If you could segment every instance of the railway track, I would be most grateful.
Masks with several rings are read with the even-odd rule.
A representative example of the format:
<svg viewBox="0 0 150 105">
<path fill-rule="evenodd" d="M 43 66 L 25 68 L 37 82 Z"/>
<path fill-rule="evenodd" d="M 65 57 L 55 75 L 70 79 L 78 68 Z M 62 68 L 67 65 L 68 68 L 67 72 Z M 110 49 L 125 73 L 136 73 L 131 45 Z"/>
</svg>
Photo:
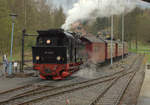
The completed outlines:
<svg viewBox="0 0 150 105">
<path fill-rule="evenodd" d="M 50 88 L 50 91 L 52 86 L 49 86 L 49 83 L 45 84 L 47 85 L 30 84 L 22 86 L 8 90 L 1 92 L 0 93 L 0 102 L 4 101 L 5 100 L 10 98 L 15 97 L 21 96 L 29 94 L 34 94 L 35 92 L 40 90 L 41 91 L 47 91 L 47 88 L 49 90 Z M 99 79 L 107 78 L 107 77 L 116 75 L 124 71 L 120 71 L 118 72 L 117 72 L 113 74 L 106 76 L 101 77 L 94 79 L 78 83 L 75 84 L 65 85 L 64 88 L 70 86 L 77 85 L 82 83 L 86 83 L 91 81 L 91 82 L 96 80 Z M 58 88 L 62 88 L 64 87 L 60 87 Z"/>
<path fill-rule="evenodd" d="M 1 97 L 3 95 L 10 94 L 16 91 L 20 91 L 25 90 L 25 88 L 34 87 L 36 87 L 34 86 L 32 85 L 34 84 L 30 84 L 22 86 L 12 89 L 2 92 L 0 92 Z M 108 75 L 100 77 L 101 78 L 109 77 L 120 73 L 124 71 L 124 70 L 121 71 L 113 73 L 110 75 Z M 28 93 L 32 91 L 27 91 L 29 92 L 23 92 L 22 94 Z M 137 58 L 136 56 L 133 61 L 135 62 Z M 38 87 L 42 87 L 40 85 L 36 85 L 37 88 Z M 94 78 L 93 80 L 89 80 L 91 81 L 95 80 Z M 47 87 L 48 87 L 48 85 L 44 86 Z M 89 81 L 84 81 L 87 82 Z M 131 63 L 131 65 L 132 65 L 132 64 Z M 98 77 L 98 79 L 99 79 L 99 78 Z M 35 90 L 36 90 L 36 89 L 35 88 Z M 16 92 L 16 93 L 17 93 L 18 92 Z"/>
<path fill-rule="evenodd" d="M 7 99 L 9 100 L 2 101 L 1 100 L 0 105 L 18 105 L 16 104 L 20 105 L 25 104 L 32 102 L 34 102 L 40 99 L 43 99 L 47 97 L 50 97 L 65 93 L 70 91 L 74 91 L 74 90 L 83 88 L 87 87 L 91 87 L 90 86 L 98 83 L 102 83 L 108 81 L 110 81 L 116 78 L 114 76 L 113 78 L 109 78 L 104 80 L 101 80 L 97 81 L 95 80 L 89 81 L 93 83 L 88 83 L 90 82 L 88 81 L 82 82 L 80 83 L 72 84 L 64 86 L 53 88 L 44 88 L 40 90 L 32 90 L 32 93 L 31 91 L 29 92 L 22 93 L 12 97 L 13 98 Z M 22 102 L 23 103 L 18 103 L 18 102 Z M 98 78 L 101 79 L 103 78 Z M 31 100 L 28 99 L 33 99 Z M 14 102 L 13 104 L 11 103 Z M 48 95 L 47 93 L 48 91 Z M 35 96 L 36 94 L 36 98 Z"/>
<path fill-rule="evenodd" d="M 15 95 L 12 97 L 6 100 L 1 101 L 0 104 L 1 105 L 19 105 L 28 104 L 44 99 L 48 97 L 52 97 L 63 94 L 75 91 L 89 87 L 91 87 L 91 86 L 106 82 L 110 81 L 113 83 L 109 85 L 111 86 L 107 88 L 109 88 L 119 79 L 123 76 L 133 73 L 133 71 L 129 71 L 131 69 L 135 62 L 133 62 L 128 69 L 130 69 L 127 71 L 123 70 L 121 71 L 107 76 L 101 77 L 94 79 L 82 82 L 72 84 L 59 87 L 52 88 L 46 87 L 48 88 L 42 87 L 35 89 L 25 92 Z M 136 59 L 135 60 L 136 62 Z"/>
<path fill-rule="evenodd" d="M 130 74 L 118 79 L 111 85 L 107 88 L 101 93 L 95 97 L 89 105 L 121 105 L 121 101 L 124 99 L 122 99 L 126 92 L 128 88 L 134 77 L 138 71 L 140 67 L 140 65 L 141 61 L 139 60 L 136 67 L 133 68 L 134 70 L 130 72 Z M 137 69 L 138 67 L 138 70 Z M 123 85 L 120 85 L 121 84 Z"/>
<path fill-rule="evenodd" d="M 34 91 L 38 91 L 42 89 L 43 88 L 53 88 L 53 86 L 45 85 L 43 85 L 39 83 L 34 83 L 36 84 L 30 84 L 22 86 L 15 88 L 5 91 L 1 92 L 0 95 L 0 101 L 6 101 L 4 100 L 8 99 L 12 97 L 14 97 L 20 94 L 25 94 L 26 92 L 26 94 Z"/>
</svg>

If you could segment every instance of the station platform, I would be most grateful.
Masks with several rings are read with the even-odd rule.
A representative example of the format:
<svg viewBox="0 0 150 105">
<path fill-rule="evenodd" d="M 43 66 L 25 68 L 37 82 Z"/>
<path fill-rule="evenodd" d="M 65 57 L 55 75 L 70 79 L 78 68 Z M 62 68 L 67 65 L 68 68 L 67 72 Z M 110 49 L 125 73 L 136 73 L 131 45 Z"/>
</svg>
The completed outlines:
<svg viewBox="0 0 150 105">
<path fill-rule="evenodd" d="M 150 105 L 150 69 L 146 69 L 145 72 L 145 77 L 143 85 L 140 93 L 137 105 Z"/>
</svg>

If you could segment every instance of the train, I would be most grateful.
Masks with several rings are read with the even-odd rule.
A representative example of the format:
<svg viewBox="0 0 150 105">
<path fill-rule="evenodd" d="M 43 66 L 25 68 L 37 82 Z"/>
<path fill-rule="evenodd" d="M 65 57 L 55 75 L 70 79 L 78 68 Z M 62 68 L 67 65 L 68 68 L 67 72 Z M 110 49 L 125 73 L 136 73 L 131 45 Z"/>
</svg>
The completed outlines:
<svg viewBox="0 0 150 105">
<path fill-rule="evenodd" d="M 91 35 L 87 36 L 82 36 L 77 33 L 66 31 L 62 29 L 52 29 L 48 30 L 43 30 L 37 31 L 38 35 L 36 39 L 36 44 L 32 47 L 33 65 L 33 69 L 40 72 L 39 73 L 40 78 L 45 79 L 61 80 L 71 75 L 75 72 L 79 70 L 80 70 L 80 66 L 86 62 L 103 63 L 110 61 L 111 57 L 111 41 L 108 39 L 104 39 L 98 36 Z M 114 40 L 113 43 L 113 47 L 112 51 L 113 51 L 112 55 L 113 59 L 119 58 L 123 55 L 128 55 L 128 45 L 126 41 L 122 46 L 122 43 Z"/>
</svg>

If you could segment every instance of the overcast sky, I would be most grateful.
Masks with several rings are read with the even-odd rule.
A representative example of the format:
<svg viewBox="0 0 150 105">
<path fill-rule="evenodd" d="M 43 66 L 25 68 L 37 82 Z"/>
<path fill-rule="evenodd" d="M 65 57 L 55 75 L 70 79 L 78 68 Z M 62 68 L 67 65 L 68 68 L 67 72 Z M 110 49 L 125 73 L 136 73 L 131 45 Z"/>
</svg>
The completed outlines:
<svg viewBox="0 0 150 105">
<path fill-rule="evenodd" d="M 64 8 L 65 12 L 67 12 L 67 10 L 71 9 L 73 7 L 73 4 L 79 0 L 50 0 L 51 1 L 56 5 L 57 7 L 62 6 Z M 150 3 L 147 3 L 142 1 L 137 4 L 139 7 L 142 7 L 142 8 L 150 8 Z M 48 0 L 49 1 L 49 0 Z"/>
<path fill-rule="evenodd" d="M 145 8 L 150 8 L 150 3 L 145 2 L 141 1 L 140 0 L 139 5 L 140 7 Z"/>
<path fill-rule="evenodd" d="M 67 10 L 72 8 L 74 3 L 78 1 L 79 0 L 51 0 L 57 7 L 62 6 L 65 10 L 66 12 Z"/>
</svg>

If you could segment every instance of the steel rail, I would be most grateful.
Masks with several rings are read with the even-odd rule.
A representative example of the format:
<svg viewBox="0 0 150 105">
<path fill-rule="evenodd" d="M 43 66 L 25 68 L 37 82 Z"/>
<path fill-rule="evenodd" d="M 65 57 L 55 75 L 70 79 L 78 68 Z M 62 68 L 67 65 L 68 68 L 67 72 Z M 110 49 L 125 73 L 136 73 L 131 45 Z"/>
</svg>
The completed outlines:
<svg viewBox="0 0 150 105">
<path fill-rule="evenodd" d="M 135 71 L 135 69 L 132 71 L 128 73 L 133 73 L 133 74 L 128 81 L 127 85 L 126 86 L 123 90 L 121 94 L 118 98 L 114 105 L 121 105 L 119 103 L 121 102 L 122 98 L 124 95 L 129 86 L 133 79 L 136 74 L 136 72 L 137 72 L 139 71 Z M 111 85 L 107 88 L 100 94 L 98 96 L 97 95 L 95 99 L 93 99 L 93 101 L 88 105 L 94 105 L 98 104 L 96 103 L 100 101 L 99 100 L 104 96 L 104 94 L 108 93 L 107 92 L 115 83 Z M 140 65 L 138 63 L 138 68 L 139 68 Z M 135 64 L 135 63 L 136 62 L 132 63 Z M 139 60 L 140 62 L 140 59 Z M 138 70 L 139 70 L 140 69 L 138 69 Z M 117 81 L 116 80 L 116 82 L 117 82 Z"/>
<path fill-rule="evenodd" d="M 43 99 L 52 97 L 60 95 L 67 93 L 68 93 L 82 89 L 96 85 L 98 85 L 98 84 L 110 81 L 114 81 L 105 89 L 105 92 L 103 94 L 109 90 L 107 89 L 110 89 L 118 80 L 124 76 L 125 76 L 134 72 L 135 71 L 131 71 L 129 72 L 124 74 L 120 76 L 117 76 L 107 80 L 99 81 L 101 82 L 96 82 L 92 84 L 89 84 L 84 86 L 80 86 L 76 88 L 69 89 L 64 91 L 57 92 L 53 94 L 47 95 L 33 99 L 32 99 L 28 101 L 17 104 L 18 105 L 24 105 L 39 101 Z"/>
<path fill-rule="evenodd" d="M 115 105 L 120 105 L 122 101 L 125 94 L 126 94 L 127 90 L 129 87 L 132 81 L 136 74 L 140 69 L 140 65 L 143 60 L 143 57 L 142 59 L 139 63 L 137 68 L 139 69 L 134 73 L 134 74 L 126 86 L 123 90 L 121 95 L 118 99 L 118 100 Z"/>
</svg>

